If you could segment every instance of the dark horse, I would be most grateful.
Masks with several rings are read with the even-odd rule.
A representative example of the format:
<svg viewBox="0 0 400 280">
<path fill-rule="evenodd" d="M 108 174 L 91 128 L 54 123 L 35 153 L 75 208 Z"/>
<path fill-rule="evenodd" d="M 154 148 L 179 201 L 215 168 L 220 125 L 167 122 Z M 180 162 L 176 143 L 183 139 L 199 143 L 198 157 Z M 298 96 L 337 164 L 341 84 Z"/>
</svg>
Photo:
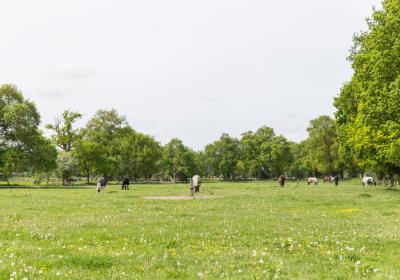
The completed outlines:
<svg viewBox="0 0 400 280">
<path fill-rule="evenodd" d="M 286 178 L 284 177 L 286 176 L 282 175 L 280 177 L 279 175 L 278 181 L 280 186 L 283 187 L 284 187 Z"/>
<path fill-rule="evenodd" d="M 129 185 L 130 181 L 128 177 L 124 177 L 122 181 L 122 190 L 129 190 Z"/>
</svg>

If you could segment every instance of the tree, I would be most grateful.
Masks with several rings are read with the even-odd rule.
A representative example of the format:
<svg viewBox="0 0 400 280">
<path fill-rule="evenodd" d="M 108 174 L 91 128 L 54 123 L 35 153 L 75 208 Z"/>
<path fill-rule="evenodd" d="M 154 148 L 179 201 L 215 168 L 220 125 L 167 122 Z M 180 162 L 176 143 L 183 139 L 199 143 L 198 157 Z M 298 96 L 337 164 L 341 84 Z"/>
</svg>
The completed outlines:
<svg viewBox="0 0 400 280">
<path fill-rule="evenodd" d="M 95 174 L 101 172 L 101 170 L 104 170 L 103 166 L 107 161 L 106 154 L 107 156 L 107 149 L 99 143 L 92 141 L 84 139 L 79 139 L 76 143 L 74 149 L 72 153 L 73 156 L 76 160 L 77 166 L 85 175 L 88 183 L 90 183 L 90 178 L 91 174 Z"/>
<path fill-rule="evenodd" d="M 133 131 L 133 130 L 126 121 L 125 117 L 119 115 L 115 109 L 109 110 L 98 110 L 96 113 L 81 132 L 82 139 L 95 143 L 101 146 L 102 160 L 94 162 L 95 166 L 93 167 L 96 171 L 96 173 L 103 175 L 108 181 L 110 177 L 117 177 L 119 169 L 121 165 L 121 154 L 119 141 L 129 136 Z"/>
<path fill-rule="evenodd" d="M 57 146 L 62 150 L 66 152 L 70 152 L 72 150 L 74 142 L 78 139 L 78 129 L 74 129 L 73 126 L 76 121 L 82 117 L 80 113 L 67 110 L 62 113 L 61 117 L 56 118 L 55 124 L 46 124 L 46 128 L 55 132 L 52 136 L 53 143 Z"/>
<path fill-rule="evenodd" d="M 185 146 L 181 140 L 174 138 L 170 142 L 166 144 L 163 150 L 162 161 L 163 168 L 166 175 L 171 177 L 174 183 L 177 179 L 184 180 L 192 176 L 198 172 L 200 168 L 199 168 L 195 152 Z"/>
<path fill-rule="evenodd" d="M 40 123 L 40 116 L 34 103 L 28 100 L 24 99 L 23 94 L 13 85 L 7 84 L 0 86 L 0 171 L 8 177 L 13 172 L 32 171 L 50 171 L 54 166 L 54 148 L 43 136 L 38 127 Z"/>
<path fill-rule="evenodd" d="M 259 178 L 275 177 L 280 175 L 289 169 L 290 163 L 292 159 L 289 142 L 282 136 L 276 136 L 273 129 L 265 126 L 263 126 L 255 132 L 250 131 L 243 134 L 240 142 L 242 159 L 248 168 L 249 175 L 255 177 Z"/>
<path fill-rule="evenodd" d="M 73 173 L 77 171 L 77 162 L 75 158 L 73 157 L 71 152 L 61 151 L 58 153 L 57 162 L 57 170 L 62 180 L 63 185 L 65 185 L 68 183 L 68 179 L 72 176 Z"/>
<path fill-rule="evenodd" d="M 239 141 L 235 138 L 230 137 L 229 135 L 224 133 L 220 138 L 220 139 L 206 146 L 205 151 L 205 155 L 207 159 L 207 162 L 213 171 L 214 175 L 218 176 L 222 175 L 225 181 L 233 178 L 235 174 L 237 165 L 239 158 L 240 153 L 239 146 Z"/>
<path fill-rule="evenodd" d="M 32 148 L 28 154 L 32 168 L 32 171 L 36 174 L 40 176 L 43 174 L 46 176 L 48 186 L 51 173 L 57 168 L 57 151 L 54 145 L 48 139 L 41 135 L 38 135 L 33 143 Z"/>
<path fill-rule="evenodd" d="M 311 165 L 314 171 L 323 173 L 324 174 L 332 174 L 337 171 L 338 167 L 338 144 L 335 124 L 333 119 L 328 116 L 321 116 L 317 118 L 312 120 L 311 120 L 308 129 L 307 127 L 308 137 L 307 141 L 308 149 L 308 154 Z"/>
<path fill-rule="evenodd" d="M 68 169 L 73 166 L 68 164 L 72 162 L 66 159 L 72 159 L 72 154 L 70 154 L 78 137 L 78 129 L 75 129 L 73 126 L 76 121 L 83 116 L 79 113 L 67 110 L 62 113 L 61 117 L 57 117 L 54 124 L 47 124 L 46 128 L 53 131 L 54 133 L 51 137 L 53 142 L 62 152 L 59 157 L 57 162 L 63 166 L 59 166 L 59 173 L 62 177 L 62 184 L 66 185 L 72 170 Z"/>
<path fill-rule="evenodd" d="M 295 177 L 298 178 L 303 178 L 309 175 L 311 175 L 312 170 L 311 165 L 309 162 L 307 146 L 307 142 L 305 141 L 299 142 L 301 143 L 290 142 L 290 146 L 292 158 L 292 161 L 290 167 L 290 172 L 289 170 L 290 175 Z"/>
<path fill-rule="evenodd" d="M 384 0 L 382 9 L 373 11 L 372 17 L 368 19 L 368 31 L 357 34 L 354 38 L 354 44 L 349 57 L 354 73 L 352 79 L 344 85 L 340 94 L 335 100 L 334 104 L 337 108 L 336 117 L 342 149 L 351 152 L 354 156 L 358 165 L 365 170 L 371 168 L 382 173 L 386 173 L 392 178 L 394 174 L 400 174 L 400 113 L 399 109 L 400 105 L 400 20 L 400 2 L 396 0 Z"/>
<path fill-rule="evenodd" d="M 140 176 L 148 180 L 154 174 L 158 172 L 162 153 L 160 145 L 154 138 L 141 133 L 132 132 L 125 138 L 121 139 L 120 143 L 121 151 L 121 158 L 120 175 L 128 175 L 136 181 Z"/>
</svg>

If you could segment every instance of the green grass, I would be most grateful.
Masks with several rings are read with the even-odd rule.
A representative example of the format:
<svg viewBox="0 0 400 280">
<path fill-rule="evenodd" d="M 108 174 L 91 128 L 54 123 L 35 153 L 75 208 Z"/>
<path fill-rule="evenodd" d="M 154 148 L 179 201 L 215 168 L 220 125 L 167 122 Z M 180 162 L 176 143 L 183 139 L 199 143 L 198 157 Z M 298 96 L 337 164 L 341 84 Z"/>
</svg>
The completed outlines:
<svg viewBox="0 0 400 280">
<path fill-rule="evenodd" d="M 172 201 L 144 200 L 143 196 L 172 195 L 188 195 L 187 185 L 132 185 L 130 191 L 123 192 L 117 186 L 107 187 L 103 195 L 96 195 L 94 187 L 58 188 L 0 188 L 0 279 L 140 279 L 168 279 L 173 278 L 196 279 L 274 279 L 347 279 L 351 278 L 396 279 L 400 278 L 400 192 L 379 187 L 365 189 L 358 183 L 344 184 L 337 188 L 327 184 L 316 187 L 290 183 L 283 190 L 271 182 L 258 183 L 211 183 L 202 185 L 202 194 L 213 198 Z"/>
</svg>

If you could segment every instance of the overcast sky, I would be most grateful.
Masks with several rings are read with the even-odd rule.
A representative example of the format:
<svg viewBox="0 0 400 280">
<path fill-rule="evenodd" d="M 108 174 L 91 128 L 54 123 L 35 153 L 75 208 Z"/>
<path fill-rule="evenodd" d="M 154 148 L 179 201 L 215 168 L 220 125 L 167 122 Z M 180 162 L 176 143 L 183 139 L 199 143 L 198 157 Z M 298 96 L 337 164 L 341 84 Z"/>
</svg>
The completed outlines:
<svg viewBox="0 0 400 280">
<path fill-rule="evenodd" d="M 344 82 L 351 77 L 351 68 L 346 60 L 354 32 L 366 29 L 365 18 L 371 14 L 372 6 L 379 6 L 379 0 L 288 0 L 284 1 L 220 0 L 182 1 L 167 0 L 0 0 L 0 83 L 15 83 L 26 97 L 37 103 L 44 124 L 50 122 L 66 108 L 84 113 L 83 126 L 97 109 L 115 108 L 126 117 L 134 129 L 152 135 L 164 144 L 173 137 L 181 138 L 186 145 L 198 150 L 215 140 L 224 132 L 237 136 L 246 131 L 266 125 L 274 128 L 276 132 L 296 141 L 304 139 L 309 120 L 317 116 L 334 112 L 332 101 Z"/>
</svg>

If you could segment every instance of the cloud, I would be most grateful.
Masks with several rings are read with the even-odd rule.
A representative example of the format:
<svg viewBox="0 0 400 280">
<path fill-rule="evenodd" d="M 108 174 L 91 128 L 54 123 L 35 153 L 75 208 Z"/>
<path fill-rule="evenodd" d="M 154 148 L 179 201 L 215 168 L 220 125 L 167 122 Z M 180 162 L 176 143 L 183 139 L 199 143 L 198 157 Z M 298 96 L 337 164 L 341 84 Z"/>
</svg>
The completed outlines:
<svg viewBox="0 0 400 280">
<path fill-rule="evenodd" d="M 92 70 L 81 66 L 75 65 L 69 63 L 65 63 L 63 64 L 58 65 L 51 67 L 48 71 L 47 76 L 50 78 L 54 79 L 69 80 L 82 80 L 90 78 L 95 73 Z"/>
<path fill-rule="evenodd" d="M 221 98 L 214 96 L 202 96 L 201 99 L 203 102 L 220 102 L 222 101 Z"/>
</svg>

